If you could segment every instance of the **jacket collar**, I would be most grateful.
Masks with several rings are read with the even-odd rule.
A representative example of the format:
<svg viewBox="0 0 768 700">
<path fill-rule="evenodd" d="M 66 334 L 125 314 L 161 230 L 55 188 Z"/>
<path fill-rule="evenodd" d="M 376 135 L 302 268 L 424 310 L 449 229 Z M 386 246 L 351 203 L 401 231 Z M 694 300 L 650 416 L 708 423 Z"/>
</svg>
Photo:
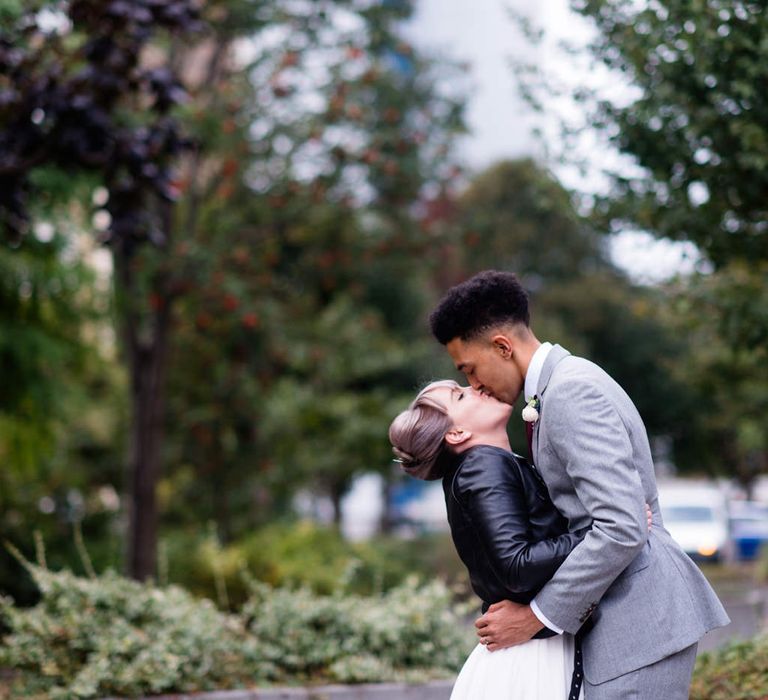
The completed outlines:
<svg viewBox="0 0 768 700">
<path fill-rule="evenodd" d="M 546 389 L 552 374 L 555 367 L 561 360 L 570 355 L 570 353 L 559 345 L 555 344 L 550 351 L 545 361 L 540 374 L 537 386 L 537 396 L 541 397 Z"/>
</svg>

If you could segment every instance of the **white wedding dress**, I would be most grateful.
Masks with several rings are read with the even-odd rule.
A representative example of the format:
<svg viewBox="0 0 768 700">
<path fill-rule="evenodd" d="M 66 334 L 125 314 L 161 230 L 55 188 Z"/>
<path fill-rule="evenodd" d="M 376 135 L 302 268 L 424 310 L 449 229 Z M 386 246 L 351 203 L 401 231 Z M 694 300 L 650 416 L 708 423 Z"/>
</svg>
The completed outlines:
<svg viewBox="0 0 768 700">
<path fill-rule="evenodd" d="M 533 639 L 523 644 L 491 652 L 479 643 L 468 657 L 454 685 L 450 700 L 569 700 L 568 695 L 571 685 L 574 662 L 574 639 L 571 635 L 565 634 L 543 639 Z M 583 686 L 578 699 L 584 700 Z"/>
</svg>

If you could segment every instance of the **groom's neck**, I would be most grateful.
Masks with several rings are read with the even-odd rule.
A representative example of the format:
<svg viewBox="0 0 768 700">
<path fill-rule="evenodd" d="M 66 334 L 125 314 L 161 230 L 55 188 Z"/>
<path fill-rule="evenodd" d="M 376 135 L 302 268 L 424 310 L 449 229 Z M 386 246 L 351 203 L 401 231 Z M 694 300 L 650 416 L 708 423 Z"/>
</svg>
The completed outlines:
<svg viewBox="0 0 768 700">
<path fill-rule="evenodd" d="M 529 328 L 528 333 L 523 337 L 518 339 L 513 351 L 513 360 L 517 366 L 522 376 L 526 377 L 533 356 L 542 343 L 538 340 Z"/>
</svg>

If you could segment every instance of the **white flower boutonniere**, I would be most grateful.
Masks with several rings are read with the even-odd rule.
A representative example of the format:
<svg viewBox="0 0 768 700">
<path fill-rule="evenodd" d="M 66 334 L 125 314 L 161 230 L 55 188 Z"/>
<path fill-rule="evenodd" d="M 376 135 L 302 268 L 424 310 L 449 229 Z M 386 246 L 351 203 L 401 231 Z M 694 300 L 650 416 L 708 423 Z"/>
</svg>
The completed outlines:
<svg viewBox="0 0 768 700">
<path fill-rule="evenodd" d="M 522 417 L 525 422 L 534 423 L 539 420 L 539 413 L 541 405 L 540 399 L 536 396 L 535 396 L 529 400 L 522 411 Z"/>
</svg>

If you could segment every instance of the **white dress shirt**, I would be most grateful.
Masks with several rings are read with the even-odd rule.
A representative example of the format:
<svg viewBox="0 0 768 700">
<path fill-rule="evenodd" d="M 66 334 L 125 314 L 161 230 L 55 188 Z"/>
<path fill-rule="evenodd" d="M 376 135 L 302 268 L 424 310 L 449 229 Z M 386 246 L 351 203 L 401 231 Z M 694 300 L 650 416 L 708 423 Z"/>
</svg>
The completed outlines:
<svg viewBox="0 0 768 700">
<path fill-rule="evenodd" d="M 528 401 L 536 395 L 539 378 L 546 359 L 553 346 L 550 342 L 545 342 L 540 345 L 532 356 L 525 378 L 524 388 L 525 400 Z"/>
<path fill-rule="evenodd" d="M 539 346 L 532 357 L 525 377 L 524 390 L 526 403 L 536 395 L 540 375 L 546 359 L 553 346 L 550 342 L 545 342 Z M 540 610 L 534 599 L 530 604 L 531 610 L 543 625 L 559 634 L 563 634 L 563 630 L 552 623 Z"/>
</svg>

